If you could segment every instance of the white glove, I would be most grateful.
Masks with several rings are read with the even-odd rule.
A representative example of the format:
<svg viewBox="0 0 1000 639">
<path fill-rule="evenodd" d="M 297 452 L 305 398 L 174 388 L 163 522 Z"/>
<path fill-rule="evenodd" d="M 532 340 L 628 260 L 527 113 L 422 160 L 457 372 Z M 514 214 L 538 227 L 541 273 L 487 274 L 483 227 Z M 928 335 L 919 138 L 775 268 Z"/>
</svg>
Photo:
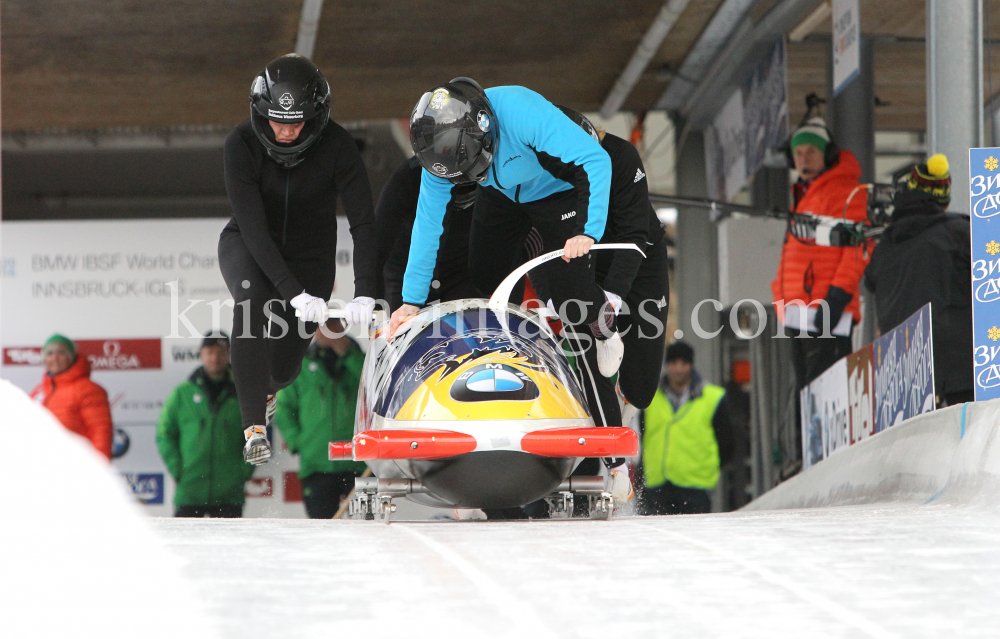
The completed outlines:
<svg viewBox="0 0 1000 639">
<path fill-rule="evenodd" d="M 344 313 L 344 320 L 347 326 L 358 325 L 369 325 L 373 319 L 372 315 L 375 308 L 375 299 L 365 296 L 360 296 L 355 298 L 345 306 Z"/>
<path fill-rule="evenodd" d="M 621 297 L 616 294 L 612 293 L 608 291 L 604 291 L 605 296 L 608 301 L 611 305 L 614 311 L 615 315 L 619 314 L 621 310 L 623 305 L 623 301 Z"/>
<path fill-rule="evenodd" d="M 328 307 L 327 302 L 317 297 L 310 295 L 304 291 L 290 300 L 291 306 L 299 311 L 299 317 L 305 322 L 325 323 L 328 317 Z"/>
</svg>

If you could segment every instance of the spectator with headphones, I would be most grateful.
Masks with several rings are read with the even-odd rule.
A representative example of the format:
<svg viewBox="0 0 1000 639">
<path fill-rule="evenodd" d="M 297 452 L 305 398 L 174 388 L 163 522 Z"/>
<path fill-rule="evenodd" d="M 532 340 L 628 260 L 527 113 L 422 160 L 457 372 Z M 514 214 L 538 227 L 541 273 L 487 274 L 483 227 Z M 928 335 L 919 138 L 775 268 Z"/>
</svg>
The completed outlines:
<svg viewBox="0 0 1000 639">
<path fill-rule="evenodd" d="M 792 339 L 796 385 L 800 389 L 838 360 L 852 351 L 851 328 L 860 321 L 859 283 L 868 262 L 868 251 L 861 248 L 821 246 L 813 239 L 804 240 L 786 232 L 776 278 L 771 285 L 779 320 L 796 336 L 805 331 L 810 339 Z M 860 189 L 861 167 L 852 152 L 837 148 L 822 117 L 812 117 L 794 132 L 790 141 L 791 158 L 800 179 L 793 185 L 794 211 L 858 222 L 867 218 L 866 193 Z M 850 322 L 840 322 L 846 313 L 851 318 Z"/>
</svg>

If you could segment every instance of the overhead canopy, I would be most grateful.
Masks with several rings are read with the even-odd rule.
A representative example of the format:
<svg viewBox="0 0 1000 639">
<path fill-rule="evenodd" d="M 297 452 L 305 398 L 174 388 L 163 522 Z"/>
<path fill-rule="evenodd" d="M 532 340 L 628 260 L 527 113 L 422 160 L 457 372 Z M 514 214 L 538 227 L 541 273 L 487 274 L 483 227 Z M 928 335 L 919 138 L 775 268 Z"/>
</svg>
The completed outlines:
<svg viewBox="0 0 1000 639">
<path fill-rule="evenodd" d="M 206 125 L 231 126 L 245 117 L 250 81 L 268 60 L 295 49 L 304 0 L 258 0 L 238 2 L 205 2 L 201 0 L 6 0 L 1 28 L 3 130 L 146 128 Z M 422 90 L 459 74 L 474 77 L 484 85 L 521 84 L 537 90 L 552 100 L 583 110 L 598 109 L 662 5 L 648 0 L 588 1 L 553 0 L 531 3 L 476 3 L 448 0 L 427 1 L 371 0 L 351 3 L 323 2 L 313 57 L 333 86 L 333 116 L 342 121 L 406 117 Z M 924 2 L 911 0 L 861 2 L 863 33 L 876 36 L 876 94 L 889 105 L 877 108 L 877 129 L 924 129 Z M 644 110 L 656 104 L 717 12 L 736 11 L 738 19 L 757 23 L 780 4 L 774 0 L 701 0 L 688 4 L 624 103 L 624 110 Z M 788 54 L 790 94 L 793 120 L 807 91 L 825 92 L 829 23 L 826 19 L 804 42 L 791 44 Z M 1000 0 L 987 0 L 986 14 L 1000 7 Z"/>
</svg>

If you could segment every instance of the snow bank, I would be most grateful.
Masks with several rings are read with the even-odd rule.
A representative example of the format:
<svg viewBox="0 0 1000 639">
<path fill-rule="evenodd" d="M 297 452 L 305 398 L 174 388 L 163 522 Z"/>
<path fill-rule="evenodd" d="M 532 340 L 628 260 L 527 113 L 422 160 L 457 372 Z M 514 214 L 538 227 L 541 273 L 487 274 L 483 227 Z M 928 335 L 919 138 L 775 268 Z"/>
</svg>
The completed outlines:
<svg viewBox="0 0 1000 639">
<path fill-rule="evenodd" d="M 955 406 L 916 417 L 839 452 L 780 485 L 746 506 L 745 510 L 766 510 L 880 503 L 941 503 L 1000 508 L 1000 399 Z"/>
<path fill-rule="evenodd" d="M 150 527 L 119 476 L 86 441 L 63 428 L 48 411 L 31 401 L 24 392 L 5 380 L 0 380 L 0 439 L 6 452 L 0 468 L 0 522 L 0 628 L 4 637 L 194 638 L 219 636 L 198 602 L 194 586 L 181 575 L 181 564 Z"/>
</svg>

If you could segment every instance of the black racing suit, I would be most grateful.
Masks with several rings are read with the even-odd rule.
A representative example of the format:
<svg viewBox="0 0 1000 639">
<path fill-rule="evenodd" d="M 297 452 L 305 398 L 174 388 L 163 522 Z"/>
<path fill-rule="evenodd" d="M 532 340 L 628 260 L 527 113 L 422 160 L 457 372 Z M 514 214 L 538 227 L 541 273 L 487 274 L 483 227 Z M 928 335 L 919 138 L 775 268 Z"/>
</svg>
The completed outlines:
<svg viewBox="0 0 1000 639">
<path fill-rule="evenodd" d="M 596 281 L 603 289 L 620 296 L 625 303 L 616 323 L 626 349 L 617 379 L 618 387 L 629 403 L 641 409 L 647 408 L 655 394 L 660 376 L 665 345 L 665 329 L 668 309 L 669 283 L 665 233 L 649 201 L 645 171 L 636 148 L 624 139 L 606 133 L 600 143 L 613 161 L 608 220 L 600 243 L 628 243 L 638 245 L 646 255 L 631 250 L 593 251 L 596 262 Z M 595 349 L 586 349 L 585 366 L 577 367 L 587 379 L 582 385 L 587 392 L 595 421 L 604 425 L 622 425 L 614 381 L 598 374 Z M 532 283 L 542 301 L 547 300 L 551 284 L 543 272 L 531 274 Z M 586 341 L 586 337 L 578 332 L 567 336 L 572 346 L 578 340 Z M 597 388 L 597 396 L 591 396 L 590 388 Z M 552 246 L 543 246 L 542 251 L 552 250 Z"/>
<path fill-rule="evenodd" d="M 422 168 L 415 157 L 402 163 L 384 185 L 375 208 L 375 215 L 378 238 L 378 252 L 379 298 L 387 301 L 392 312 L 403 305 L 402 287 L 409 254 L 411 236 L 417 208 Z M 447 205 L 434 276 L 426 303 L 478 297 L 483 295 L 473 284 L 468 270 L 468 249 L 472 212 L 471 207 L 475 200 L 476 184 L 452 186 L 452 199 Z"/>
<path fill-rule="evenodd" d="M 616 321 L 626 348 L 618 380 L 619 388 L 627 400 L 637 408 L 645 409 L 653 399 L 658 385 L 665 348 L 665 332 L 669 295 L 667 241 L 663 227 L 649 201 L 648 186 L 643 165 L 637 149 L 627 140 L 605 133 L 601 143 L 612 159 L 612 180 L 608 222 L 601 243 L 635 243 L 644 251 L 645 259 L 638 252 L 621 250 L 596 252 L 596 277 L 602 288 L 621 297 L 625 304 Z"/>
<path fill-rule="evenodd" d="M 226 139 L 224 152 L 226 188 L 234 214 L 219 238 L 220 269 L 236 304 L 231 356 L 243 426 L 264 425 L 267 396 L 289 385 L 300 371 L 301 362 L 318 324 L 298 322 L 288 301 L 304 291 L 325 300 L 331 296 L 335 280 L 337 232 L 337 198 L 342 198 L 354 243 L 355 296 L 376 297 L 376 243 L 371 193 L 367 173 L 356 144 L 348 132 L 331 120 L 327 125 L 320 140 L 304 151 L 304 162 L 287 170 L 271 159 L 253 133 L 249 119 L 238 125 Z M 267 305 L 272 315 L 270 322 L 265 314 Z"/>
</svg>

